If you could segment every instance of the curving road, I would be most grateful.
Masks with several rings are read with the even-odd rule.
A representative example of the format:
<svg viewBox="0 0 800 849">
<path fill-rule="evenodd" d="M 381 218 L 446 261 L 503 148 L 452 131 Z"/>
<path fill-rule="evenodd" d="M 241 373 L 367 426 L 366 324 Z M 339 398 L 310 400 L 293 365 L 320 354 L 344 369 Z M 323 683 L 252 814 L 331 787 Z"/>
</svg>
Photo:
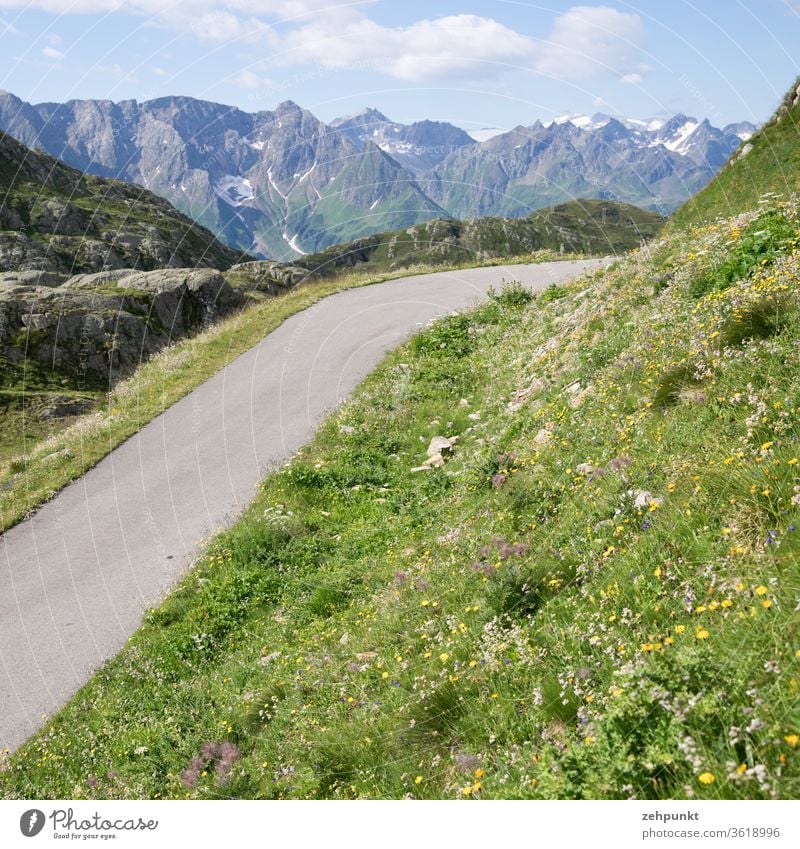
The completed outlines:
<svg viewBox="0 0 800 849">
<path fill-rule="evenodd" d="M 157 603 L 192 563 L 202 539 L 233 520 L 255 495 L 258 482 L 311 438 L 320 419 L 343 400 L 387 352 L 433 318 L 473 304 L 504 279 L 516 279 L 536 290 L 602 265 L 603 260 L 486 268 L 405 278 L 333 295 L 295 316 L 141 430 L 27 520 L 0 537 L 0 748 L 15 749 L 75 692 L 103 662 L 115 654 L 139 625 L 143 612 Z"/>
</svg>

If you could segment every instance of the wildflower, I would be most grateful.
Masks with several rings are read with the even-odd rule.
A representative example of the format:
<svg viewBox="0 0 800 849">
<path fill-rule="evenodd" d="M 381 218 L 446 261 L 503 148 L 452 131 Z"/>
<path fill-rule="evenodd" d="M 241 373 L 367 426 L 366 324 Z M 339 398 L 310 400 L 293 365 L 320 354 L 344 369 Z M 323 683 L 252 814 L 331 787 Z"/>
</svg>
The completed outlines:
<svg viewBox="0 0 800 849">
<path fill-rule="evenodd" d="M 440 654 L 439 659 L 442 663 L 446 662 L 448 660 L 449 656 L 448 654 L 444 652 Z"/>
<path fill-rule="evenodd" d="M 762 608 L 767 609 L 771 608 L 772 604 L 772 600 L 770 599 L 766 599 L 762 601 Z"/>
<path fill-rule="evenodd" d="M 471 796 L 472 792 L 472 786 L 470 785 L 471 786 L 466 786 L 462 788 L 462 792 L 461 790 L 463 796 L 467 797 Z"/>
<path fill-rule="evenodd" d="M 703 640 L 707 639 L 710 635 L 706 629 L 702 627 L 697 627 L 695 634 L 696 639 Z"/>
<path fill-rule="evenodd" d="M 417 775 L 415 778 L 415 784 L 419 784 L 424 780 L 422 775 Z"/>
<path fill-rule="evenodd" d="M 485 776 L 485 771 L 481 768 L 479 768 L 475 770 L 474 775 L 476 779 L 479 779 Z"/>
<path fill-rule="evenodd" d="M 796 734 L 785 735 L 784 739 L 792 748 L 796 748 L 800 742 L 800 735 Z"/>
<path fill-rule="evenodd" d="M 763 585 L 759 585 L 755 590 L 755 594 L 758 596 L 762 596 L 764 595 L 768 592 L 768 588 Z"/>
<path fill-rule="evenodd" d="M 703 784 L 708 785 L 712 784 L 716 780 L 714 774 L 707 771 L 702 773 L 698 776 L 698 780 Z"/>
<path fill-rule="evenodd" d="M 686 629 L 684 625 L 680 624 L 675 627 L 675 631 L 677 634 L 681 634 L 685 632 Z"/>
</svg>

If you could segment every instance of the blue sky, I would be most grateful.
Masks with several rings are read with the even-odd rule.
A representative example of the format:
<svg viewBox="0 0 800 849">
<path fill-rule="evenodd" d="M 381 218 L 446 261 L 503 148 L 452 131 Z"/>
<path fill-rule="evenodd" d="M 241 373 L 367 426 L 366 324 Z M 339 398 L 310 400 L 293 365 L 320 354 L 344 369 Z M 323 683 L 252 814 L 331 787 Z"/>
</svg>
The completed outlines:
<svg viewBox="0 0 800 849">
<path fill-rule="evenodd" d="M 422 0 L 346 2 L 331 0 L 0 0 L 0 86 L 31 102 L 60 101 L 72 98 L 147 99 L 178 93 L 237 105 L 248 111 L 271 108 L 289 98 L 326 120 L 374 105 L 394 120 L 445 119 L 471 130 L 485 126 L 508 128 L 569 112 L 606 112 L 640 118 L 684 112 L 719 125 L 736 120 L 765 120 L 800 70 L 800 0 L 638 0 L 600 3 L 524 2 L 517 0 Z"/>
</svg>

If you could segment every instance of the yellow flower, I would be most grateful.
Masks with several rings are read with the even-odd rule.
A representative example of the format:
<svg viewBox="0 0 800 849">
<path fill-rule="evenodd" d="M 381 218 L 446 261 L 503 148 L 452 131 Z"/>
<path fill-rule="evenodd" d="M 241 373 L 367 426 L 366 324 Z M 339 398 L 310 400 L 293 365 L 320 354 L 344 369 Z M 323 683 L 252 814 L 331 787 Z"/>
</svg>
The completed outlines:
<svg viewBox="0 0 800 849">
<path fill-rule="evenodd" d="M 707 771 L 702 773 L 698 777 L 698 779 L 702 784 L 709 785 L 715 782 L 715 776 L 710 772 Z"/>
<path fill-rule="evenodd" d="M 796 748 L 800 742 L 800 735 L 796 734 L 785 735 L 784 739 L 792 748 Z"/>
<path fill-rule="evenodd" d="M 449 655 L 448 654 L 443 652 L 439 656 L 439 660 L 443 663 L 447 661 L 449 657 Z"/>
<path fill-rule="evenodd" d="M 733 603 L 731 599 L 726 599 L 721 602 L 721 607 L 726 608 L 727 608 L 731 607 Z"/>
<path fill-rule="evenodd" d="M 798 457 L 794 457 L 787 461 L 788 466 L 789 465 L 794 465 L 798 463 Z"/>
<path fill-rule="evenodd" d="M 755 594 L 758 596 L 762 596 L 764 595 L 768 592 L 768 588 L 763 585 L 759 585 L 755 590 Z"/>
<path fill-rule="evenodd" d="M 389 677 L 389 673 L 385 671 L 382 674 L 382 679 L 386 679 Z"/>
<path fill-rule="evenodd" d="M 473 783 L 472 787 L 472 791 L 473 793 L 477 793 L 481 791 L 482 787 L 481 781 L 477 781 Z"/>
<path fill-rule="evenodd" d="M 664 642 L 667 645 L 672 645 L 674 642 L 674 638 L 670 637 L 672 636 L 669 636 L 665 637 Z"/>
<path fill-rule="evenodd" d="M 479 768 L 475 770 L 474 774 L 475 778 L 479 779 L 485 776 L 485 771 L 481 768 Z"/>
<path fill-rule="evenodd" d="M 745 773 L 747 769 L 747 764 L 745 763 L 741 763 L 737 769 L 737 773 L 741 775 Z"/>
<path fill-rule="evenodd" d="M 695 635 L 696 639 L 703 640 L 707 639 L 710 635 L 706 629 L 702 627 L 697 627 Z"/>
<path fill-rule="evenodd" d="M 415 784 L 420 784 L 423 780 L 423 776 L 421 775 L 417 775 L 415 778 Z"/>
<path fill-rule="evenodd" d="M 463 796 L 468 797 L 472 794 L 472 786 L 464 786 L 461 791 Z"/>
<path fill-rule="evenodd" d="M 770 599 L 766 599 L 762 601 L 762 607 L 766 609 L 769 609 L 772 605 L 772 600 Z"/>
<path fill-rule="evenodd" d="M 681 634 L 685 632 L 686 629 L 684 625 L 680 624 L 675 627 L 675 631 L 677 634 Z"/>
<path fill-rule="evenodd" d="M 651 652 L 652 652 L 654 647 L 652 643 L 645 643 L 641 644 L 641 650 L 646 653 Z"/>
</svg>

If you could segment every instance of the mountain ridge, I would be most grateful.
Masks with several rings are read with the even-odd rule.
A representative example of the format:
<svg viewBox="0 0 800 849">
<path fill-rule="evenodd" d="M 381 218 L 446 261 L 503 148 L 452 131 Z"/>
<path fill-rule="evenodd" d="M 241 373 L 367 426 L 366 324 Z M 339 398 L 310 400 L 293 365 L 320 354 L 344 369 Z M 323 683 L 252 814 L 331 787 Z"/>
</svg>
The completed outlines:
<svg viewBox="0 0 800 849">
<path fill-rule="evenodd" d="M 425 120 L 399 125 L 374 107 L 326 123 L 289 99 L 271 109 L 248 113 L 236 107 L 183 96 L 167 96 L 148 101 L 71 100 L 65 103 L 30 104 L 7 92 L 0 92 L 0 128 L 84 171 L 146 186 L 239 250 L 286 260 L 373 232 L 397 229 L 441 217 L 470 218 L 476 215 L 524 217 L 536 209 L 581 198 L 619 200 L 667 214 L 708 183 L 753 126 L 741 121 L 728 132 L 680 114 L 669 119 L 623 119 L 598 113 L 594 117 L 565 115 L 545 124 L 537 120 L 478 142 L 452 123 Z M 392 171 L 381 192 L 365 190 L 358 180 L 379 170 Z M 376 146 L 395 163 L 377 162 L 368 142 Z"/>
</svg>

